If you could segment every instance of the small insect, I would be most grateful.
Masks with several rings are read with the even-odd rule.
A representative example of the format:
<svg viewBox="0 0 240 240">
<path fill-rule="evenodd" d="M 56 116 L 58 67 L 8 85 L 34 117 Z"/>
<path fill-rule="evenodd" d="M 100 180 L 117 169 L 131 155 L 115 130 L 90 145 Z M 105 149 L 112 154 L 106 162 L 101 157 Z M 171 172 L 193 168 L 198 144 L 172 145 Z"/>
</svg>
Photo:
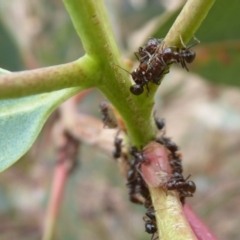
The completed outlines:
<svg viewBox="0 0 240 240">
<path fill-rule="evenodd" d="M 139 95 L 143 93 L 145 86 L 148 94 L 149 96 L 149 90 L 148 85 L 149 81 L 159 85 L 160 83 L 159 79 L 165 74 L 169 72 L 167 65 L 167 64 L 162 65 L 161 61 L 156 58 L 156 61 L 152 61 L 151 67 L 149 67 L 149 61 L 155 53 L 162 41 L 162 39 L 160 39 L 150 38 L 146 44 L 144 46 L 139 48 L 138 52 L 135 52 L 135 54 L 140 63 L 138 68 L 137 68 L 131 73 L 130 73 L 135 84 L 130 87 L 130 89 L 131 93 L 135 95 Z"/>
<path fill-rule="evenodd" d="M 131 202 L 140 204 L 144 204 L 146 200 L 150 198 L 150 193 L 146 184 L 139 171 L 139 167 L 142 163 L 146 161 L 141 151 L 140 151 L 134 146 L 132 146 L 129 151 L 131 156 L 134 157 L 130 160 L 129 164 L 130 168 L 128 171 L 127 176 L 127 185 L 130 191 L 129 192 L 129 198 Z"/>
<path fill-rule="evenodd" d="M 188 71 L 189 71 L 187 67 L 186 62 L 189 63 L 193 62 L 196 56 L 196 55 L 195 51 L 189 49 L 191 48 L 200 43 L 200 42 L 198 39 L 194 38 L 196 42 L 197 43 L 195 43 L 188 47 L 185 45 L 182 39 L 181 34 L 180 36 L 180 40 L 182 44 L 183 48 L 175 47 L 176 46 L 164 48 L 164 42 L 162 42 L 161 46 L 158 47 L 158 49 L 155 54 L 152 58 L 157 58 L 161 61 L 163 65 L 168 63 L 171 64 L 175 62 L 181 64 L 182 68 L 184 68 Z"/>
<path fill-rule="evenodd" d="M 138 163 L 147 163 L 147 161 L 142 152 L 138 150 L 135 146 L 132 146 L 130 149 L 130 154 L 135 158 Z"/>
<path fill-rule="evenodd" d="M 157 127 L 160 132 L 165 126 L 165 122 L 163 118 L 158 118 L 154 116 L 154 120 Z"/>
<path fill-rule="evenodd" d="M 104 124 L 104 128 L 106 126 L 109 128 L 115 128 L 119 125 L 118 124 L 113 112 L 112 107 L 107 101 L 104 101 L 100 103 L 99 107 L 102 114 L 102 120 Z"/>
<path fill-rule="evenodd" d="M 117 137 L 115 137 L 114 144 L 115 149 L 114 149 L 113 153 L 113 157 L 116 159 L 121 157 L 122 149 L 122 141 L 124 140 Z"/>
<path fill-rule="evenodd" d="M 175 172 L 178 173 L 182 174 L 183 171 L 182 166 L 182 160 L 178 158 L 173 158 L 169 160 L 169 163 L 172 169 L 172 172 L 175 173 Z"/>
<path fill-rule="evenodd" d="M 155 52 L 159 45 L 162 41 L 163 39 L 150 38 L 146 44 L 142 47 L 139 47 L 138 52 L 135 52 L 135 55 L 136 57 L 139 61 L 141 63 L 148 61 L 150 58 Z"/>
<path fill-rule="evenodd" d="M 155 233 L 157 233 L 157 228 L 155 212 L 153 208 L 152 207 L 147 210 L 146 215 L 143 219 L 145 222 L 145 230 L 147 233 L 152 234 L 151 240 L 154 238 Z M 156 239 L 159 237 L 155 238 Z"/>
<path fill-rule="evenodd" d="M 173 154 L 175 154 L 176 151 L 178 151 L 178 147 L 175 143 L 171 141 L 171 139 L 167 137 L 161 136 L 161 137 L 156 139 L 156 143 L 157 142 L 163 145 Z"/>
<path fill-rule="evenodd" d="M 167 191 L 168 190 L 176 190 L 178 191 L 180 196 L 183 197 L 192 197 L 194 192 L 196 191 L 196 186 L 194 182 L 192 181 L 187 181 L 188 178 L 189 180 L 190 174 L 185 180 L 182 175 L 183 174 L 176 173 L 175 172 L 166 184 Z"/>
</svg>

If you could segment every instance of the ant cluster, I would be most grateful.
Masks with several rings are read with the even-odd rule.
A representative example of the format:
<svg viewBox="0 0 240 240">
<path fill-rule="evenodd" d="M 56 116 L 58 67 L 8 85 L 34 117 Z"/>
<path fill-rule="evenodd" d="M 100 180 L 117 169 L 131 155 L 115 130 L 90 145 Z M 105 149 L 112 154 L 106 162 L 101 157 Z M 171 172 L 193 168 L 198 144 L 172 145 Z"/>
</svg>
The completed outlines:
<svg viewBox="0 0 240 240">
<path fill-rule="evenodd" d="M 127 174 L 127 185 L 129 189 L 129 200 L 134 203 L 137 204 L 143 204 L 146 209 L 147 209 L 146 216 L 145 215 L 143 219 L 145 222 L 145 231 L 150 234 L 152 234 L 152 240 L 157 230 L 156 217 L 148 187 L 141 174 L 139 170 L 141 164 L 147 164 L 147 161 L 144 156 L 143 153 L 134 146 L 130 148 L 130 154 L 132 158 L 129 163 L 130 167 Z"/>
<path fill-rule="evenodd" d="M 130 87 L 130 92 L 135 95 L 139 95 L 143 93 L 145 86 L 148 94 L 149 94 L 149 90 L 148 83 L 151 82 L 157 85 L 160 85 L 162 77 L 169 72 L 169 65 L 173 63 L 177 63 L 179 64 L 188 71 L 186 63 L 190 63 L 194 61 L 196 54 L 193 50 L 189 49 L 199 43 L 199 41 L 192 45 L 188 47 L 183 43 L 181 36 L 180 38 L 183 48 L 175 47 L 177 46 L 168 47 L 164 48 L 164 40 L 160 39 L 150 38 L 146 44 L 138 49 L 138 52 L 135 52 L 135 55 L 139 61 L 139 66 L 130 73 L 135 84 Z"/>
<path fill-rule="evenodd" d="M 157 142 L 165 146 L 169 152 L 169 163 L 172 169 L 172 173 L 171 178 L 167 181 L 165 186 L 166 190 L 177 190 L 181 201 L 184 205 L 185 199 L 185 197 L 192 197 L 194 193 L 196 190 L 196 186 L 194 182 L 192 181 L 188 181 L 190 174 L 185 180 L 182 174 L 183 170 L 182 167 L 182 163 L 181 154 L 177 151 L 179 150 L 177 145 L 168 138 L 163 135 L 155 140 Z M 155 118 L 155 122 L 157 127 L 160 132 L 164 127 L 164 123 L 163 119 L 159 119 Z"/>
<path fill-rule="evenodd" d="M 130 148 L 130 154 L 132 158 L 129 163 L 130 167 L 127 174 L 127 185 L 129 189 L 129 198 L 131 202 L 138 204 L 143 204 L 146 209 L 147 209 L 146 214 L 143 218 L 145 222 L 145 231 L 150 234 L 152 234 L 152 240 L 157 232 L 157 228 L 156 217 L 148 187 L 142 176 L 140 169 L 142 163 L 148 165 L 148 159 L 146 159 L 142 151 L 140 151 L 134 146 Z M 192 197 L 196 189 L 195 183 L 192 181 L 187 181 L 190 176 L 185 179 L 182 174 L 183 171 L 182 166 L 181 154 L 178 151 L 178 146 L 168 138 L 163 135 L 155 140 L 166 147 L 169 153 L 169 163 L 171 167 L 172 171 L 170 178 L 165 181 L 162 187 L 168 191 L 171 190 L 176 190 L 179 194 L 180 199 L 183 205 L 185 201 L 185 197 Z M 165 127 L 165 123 L 163 119 L 159 119 L 155 118 L 155 122 L 157 127 L 160 131 Z"/>
<path fill-rule="evenodd" d="M 143 219 L 145 223 L 145 231 L 153 236 L 151 238 L 152 240 L 157 232 L 157 226 L 156 217 L 147 183 L 145 181 L 140 170 L 141 168 L 141 164 L 149 165 L 149 160 L 145 156 L 143 151 L 138 149 L 134 146 L 132 146 L 129 152 L 132 160 L 128 161 L 127 184 L 126 184 L 129 189 L 129 199 L 132 203 L 144 205 L 147 210 Z M 176 190 L 179 194 L 180 199 L 183 205 L 186 197 L 192 197 L 196 189 L 195 183 L 188 180 L 190 175 L 186 178 L 183 177 L 182 158 L 178 147 L 170 138 L 166 137 L 165 133 L 155 139 L 156 142 L 164 146 L 168 151 L 169 164 L 171 167 L 172 173 L 168 179 L 164 180 L 164 182 L 161 186 L 167 191 L 172 190 Z M 100 105 L 100 109 L 102 113 L 102 118 L 104 125 L 110 128 L 114 128 L 118 126 L 118 124 L 111 106 L 108 102 L 102 102 Z M 114 147 L 113 156 L 116 160 L 122 156 L 122 143 L 123 139 L 118 138 L 118 133 L 114 141 Z M 139 50 L 139 55 L 140 59 L 149 59 L 149 53 L 154 52 L 154 39 L 151 44 L 147 45 Z M 155 117 L 155 123 L 159 131 L 161 131 L 165 128 L 165 124 L 164 120 Z"/>
</svg>

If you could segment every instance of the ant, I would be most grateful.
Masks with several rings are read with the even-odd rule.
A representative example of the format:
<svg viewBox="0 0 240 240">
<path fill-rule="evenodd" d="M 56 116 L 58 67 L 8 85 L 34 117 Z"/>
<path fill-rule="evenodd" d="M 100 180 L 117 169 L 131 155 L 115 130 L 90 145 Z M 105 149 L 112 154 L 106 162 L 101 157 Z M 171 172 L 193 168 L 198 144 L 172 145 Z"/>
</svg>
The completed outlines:
<svg viewBox="0 0 240 240">
<path fill-rule="evenodd" d="M 157 49 L 159 45 L 162 41 L 163 39 L 150 38 L 146 44 L 142 47 L 139 47 L 138 52 L 135 52 L 135 55 L 137 59 L 138 59 L 140 63 L 143 63 L 144 61 L 148 61 L 153 54 L 154 54 Z"/>
<path fill-rule="evenodd" d="M 174 159 L 170 159 L 169 162 L 169 163 L 172 168 L 173 173 L 177 173 L 182 174 L 183 171 L 182 166 L 181 159 L 177 158 L 172 158 Z"/>
<path fill-rule="evenodd" d="M 128 179 L 127 185 L 129 188 L 130 189 L 129 194 L 129 200 L 134 203 L 143 204 L 144 200 L 142 200 L 148 198 L 150 195 L 150 193 L 142 177 L 138 171 L 136 169 L 130 168 L 127 175 L 127 181 Z M 140 199 L 139 196 L 140 195 L 141 198 Z"/>
<path fill-rule="evenodd" d="M 112 113 L 111 105 L 106 101 L 104 101 L 100 103 L 99 107 L 102 114 L 102 120 L 104 124 L 104 127 L 107 126 L 110 128 L 116 128 L 118 126 L 117 121 L 115 118 L 113 111 Z"/>
<path fill-rule="evenodd" d="M 156 139 L 156 143 L 157 142 L 163 145 L 174 155 L 177 150 L 178 152 L 178 147 L 175 143 L 171 141 L 171 139 L 167 137 L 161 136 L 161 137 Z"/>
<path fill-rule="evenodd" d="M 122 141 L 124 140 L 117 137 L 115 137 L 114 144 L 115 149 L 114 149 L 113 153 L 113 157 L 116 159 L 121 157 L 122 149 Z"/>
<path fill-rule="evenodd" d="M 144 89 L 144 86 L 146 86 L 147 91 L 149 95 L 149 92 L 148 83 L 151 81 L 156 84 L 158 85 L 160 84 L 159 80 L 163 74 L 166 74 L 166 64 L 162 65 L 157 64 L 153 69 L 149 69 L 149 65 L 148 63 L 151 58 L 155 53 L 158 47 L 162 41 L 162 39 L 160 39 L 150 38 L 146 44 L 142 47 L 140 47 L 138 52 L 135 52 L 135 55 L 140 62 L 140 63 L 139 67 L 135 69 L 132 73 L 130 73 L 135 83 L 134 85 L 130 87 L 130 91 L 135 95 L 139 95 L 143 93 Z"/>
<path fill-rule="evenodd" d="M 147 186 L 140 173 L 138 169 L 140 164 L 146 162 L 146 160 L 143 155 L 141 151 L 140 151 L 134 146 L 130 148 L 130 153 L 133 158 L 129 163 L 130 167 L 127 174 L 127 185 L 130 190 L 129 193 L 129 197 L 130 201 L 134 203 L 143 204 L 146 200 L 150 198 L 150 193 Z"/>
<path fill-rule="evenodd" d="M 164 49 L 164 42 L 161 46 L 161 51 L 156 50 L 156 54 L 153 57 L 159 58 L 161 62 L 166 65 L 167 62 L 171 63 L 170 64 L 175 62 L 181 64 L 182 68 L 184 68 L 188 71 L 189 71 L 187 67 L 186 62 L 189 63 L 193 62 L 196 56 L 196 55 L 195 51 L 189 49 L 200 43 L 200 41 L 194 37 L 196 43 L 195 43 L 188 47 L 185 45 L 182 39 L 181 34 L 180 36 L 180 40 L 183 47 L 184 48 L 174 47 L 176 46 L 170 47 L 168 47 Z"/>
<path fill-rule="evenodd" d="M 163 118 L 158 118 L 155 116 L 154 115 L 154 120 L 158 130 L 161 131 L 165 126 L 165 122 Z"/>
<path fill-rule="evenodd" d="M 140 63 L 139 67 L 135 69 L 131 72 L 129 72 L 125 69 L 119 66 L 118 67 L 125 71 L 132 76 L 133 81 L 134 79 L 135 84 L 130 87 L 130 92 L 135 95 L 139 95 L 143 93 L 144 89 L 144 86 L 146 86 L 148 94 L 149 93 L 148 82 L 149 82 L 146 77 L 146 73 L 145 70 L 147 69 L 147 65 L 144 61 L 143 63 Z"/>
<path fill-rule="evenodd" d="M 146 215 L 143 219 L 145 222 L 145 231 L 150 234 L 152 234 L 151 240 L 153 239 L 155 234 L 157 231 L 156 218 L 154 209 L 151 206 L 151 208 L 147 210 Z M 155 238 L 156 239 L 159 237 Z"/>
<path fill-rule="evenodd" d="M 144 156 L 142 152 L 138 150 L 135 146 L 132 146 L 130 149 L 130 154 L 135 158 L 138 163 L 147 163 L 147 161 Z"/>
<path fill-rule="evenodd" d="M 189 197 L 193 196 L 193 194 L 196 190 L 196 186 L 194 182 L 192 181 L 187 181 L 188 178 L 189 180 L 190 174 L 185 180 L 182 175 L 183 174 L 178 173 L 174 173 L 172 177 L 170 179 L 166 184 L 167 191 L 168 190 L 177 190 L 179 193 L 181 197 Z"/>
</svg>

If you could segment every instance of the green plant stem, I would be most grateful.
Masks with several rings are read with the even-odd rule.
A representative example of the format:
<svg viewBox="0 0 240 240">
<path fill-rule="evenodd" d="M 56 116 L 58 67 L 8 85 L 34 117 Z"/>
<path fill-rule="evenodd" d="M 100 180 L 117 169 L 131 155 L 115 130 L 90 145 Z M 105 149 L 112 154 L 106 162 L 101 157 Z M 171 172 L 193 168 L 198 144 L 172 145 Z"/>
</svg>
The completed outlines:
<svg viewBox="0 0 240 240">
<path fill-rule="evenodd" d="M 72 20 L 74 26 L 83 44 L 86 53 L 92 56 L 96 56 L 100 59 L 104 60 L 105 56 L 101 54 L 103 50 L 109 54 L 115 53 L 113 54 L 119 56 L 118 48 L 115 41 L 112 41 L 113 37 L 112 29 L 111 29 L 109 21 L 106 15 L 106 11 L 102 0 L 90 0 L 86 1 L 82 0 L 63 0 L 66 7 Z"/>
<path fill-rule="evenodd" d="M 196 239 L 195 235 L 193 234 L 191 229 L 182 212 L 182 207 L 178 200 L 177 194 L 173 195 L 170 197 L 164 197 L 164 192 L 160 189 L 151 189 L 150 187 L 152 201 L 156 211 L 157 225 L 161 239 L 163 240 L 176 239 L 180 240 L 181 239 Z M 166 46 L 181 46 L 180 35 L 186 44 L 190 40 L 199 27 L 209 11 L 215 1 L 216 0 L 188 0 L 184 7 L 165 38 L 165 42 Z M 158 88 L 152 85 L 151 91 L 155 92 Z M 157 211 L 159 208 L 166 210 Z"/>
<path fill-rule="evenodd" d="M 192 38 L 199 27 L 206 17 L 209 11 L 213 5 L 215 1 L 216 0 L 188 0 L 172 26 L 164 39 L 165 46 L 177 46 L 182 48 L 183 47 L 180 39 L 180 34 L 185 45 L 186 44 L 187 44 L 191 38 Z M 158 87 L 153 84 L 150 84 L 150 90 L 155 93 L 156 92 Z"/>
<path fill-rule="evenodd" d="M 156 211 L 156 216 L 158 225 L 158 229 L 159 235 L 161 240 L 195 240 L 197 239 L 184 215 L 181 202 L 179 201 L 178 194 L 174 191 L 168 191 L 168 196 L 162 188 L 153 188 L 149 187 L 150 190 L 155 211 Z"/>
<path fill-rule="evenodd" d="M 0 99 L 14 98 L 18 98 L 30 95 L 34 95 L 36 94 L 50 92 L 66 88 L 74 87 L 80 85 L 83 89 L 93 87 L 94 78 L 95 79 L 99 77 L 97 66 L 93 60 L 86 55 L 77 61 L 66 64 L 50 67 L 27 71 L 5 74 L 0 74 Z"/>
<path fill-rule="evenodd" d="M 151 117 L 153 103 L 153 95 L 147 99 L 145 95 L 137 97 L 131 94 L 129 90 L 131 83 L 129 79 L 129 74 L 118 67 L 120 64 L 120 55 L 107 17 L 105 8 L 102 0 L 97 1 L 93 0 L 86 1 L 84 0 L 63 0 L 70 15 L 74 25 L 81 39 L 87 54 L 98 60 L 100 71 L 102 72 L 102 76 L 99 82 L 95 81 L 96 86 L 110 101 L 119 112 L 124 120 L 130 137 L 130 141 L 139 147 L 144 145 L 155 137 L 155 129 Z"/>
<path fill-rule="evenodd" d="M 181 12 L 172 26 L 164 40 L 165 40 L 166 47 L 167 46 L 177 46 L 182 47 L 182 45 L 180 40 L 180 36 L 181 34 L 183 40 L 186 45 L 191 38 L 192 38 L 199 27 L 206 17 L 209 11 L 213 5 L 215 1 L 216 0 L 188 0 L 183 8 Z"/>
</svg>

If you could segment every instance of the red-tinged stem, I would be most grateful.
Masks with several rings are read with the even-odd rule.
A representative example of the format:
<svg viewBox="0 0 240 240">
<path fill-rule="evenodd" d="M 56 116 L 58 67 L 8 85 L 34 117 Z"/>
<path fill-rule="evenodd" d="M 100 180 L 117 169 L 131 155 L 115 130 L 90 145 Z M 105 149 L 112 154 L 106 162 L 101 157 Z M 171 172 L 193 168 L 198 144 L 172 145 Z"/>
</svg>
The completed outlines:
<svg viewBox="0 0 240 240">
<path fill-rule="evenodd" d="M 147 161 L 147 164 L 142 164 L 141 167 L 142 176 L 149 186 L 150 191 L 153 205 L 156 212 L 157 225 L 159 236 L 161 240 L 197 240 L 197 239 L 185 216 L 177 191 L 166 191 L 165 187 L 164 187 L 168 176 L 172 173 L 171 170 L 168 159 L 168 155 L 167 151 L 163 146 L 156 142 L 151 142 L 146 146 L 144 147 L 143 152 L 144 156 Z"/>
<path fill-rule="evenodd" d="M 57 163 L 54 174 L 52 189 L 52 193 L 50 198 L 44 229 L 43 240 L 49 240 L 53 239 L 55 231 L 57 221 L 60 210 L 66 183 L 68 176 L 76 165 L 76 156 L 78 149 L 79 145 L 79 141 L 74 138 L 66 132 L 62 132 L 62 135 L 55 140 L 58 146 L 58 150 Z"/>
<path fill-rule="evenodd" d="M 185 204 L 183 210 L 188 221 L 192 229 L 196 236 L 197 236 L 198 240 L 217 240 L 217 239 L 204 223 L 203 223 L 195 213 L 190 207 L 188 204 Z"/>
<path fill-rule="evenodd" d="M 46 221 L 45 222 L 43 240 L 50 240 L 53 238 L 56 226 L 56 224 L 60 209 L 62 201 L 69 170 L 68 166 L 67 166 L 66 162 L 63 161 L 58 164 L 57 165 L 54 172 L 53 182 L 49 204 L 47 211 Z"/>
</svg>

